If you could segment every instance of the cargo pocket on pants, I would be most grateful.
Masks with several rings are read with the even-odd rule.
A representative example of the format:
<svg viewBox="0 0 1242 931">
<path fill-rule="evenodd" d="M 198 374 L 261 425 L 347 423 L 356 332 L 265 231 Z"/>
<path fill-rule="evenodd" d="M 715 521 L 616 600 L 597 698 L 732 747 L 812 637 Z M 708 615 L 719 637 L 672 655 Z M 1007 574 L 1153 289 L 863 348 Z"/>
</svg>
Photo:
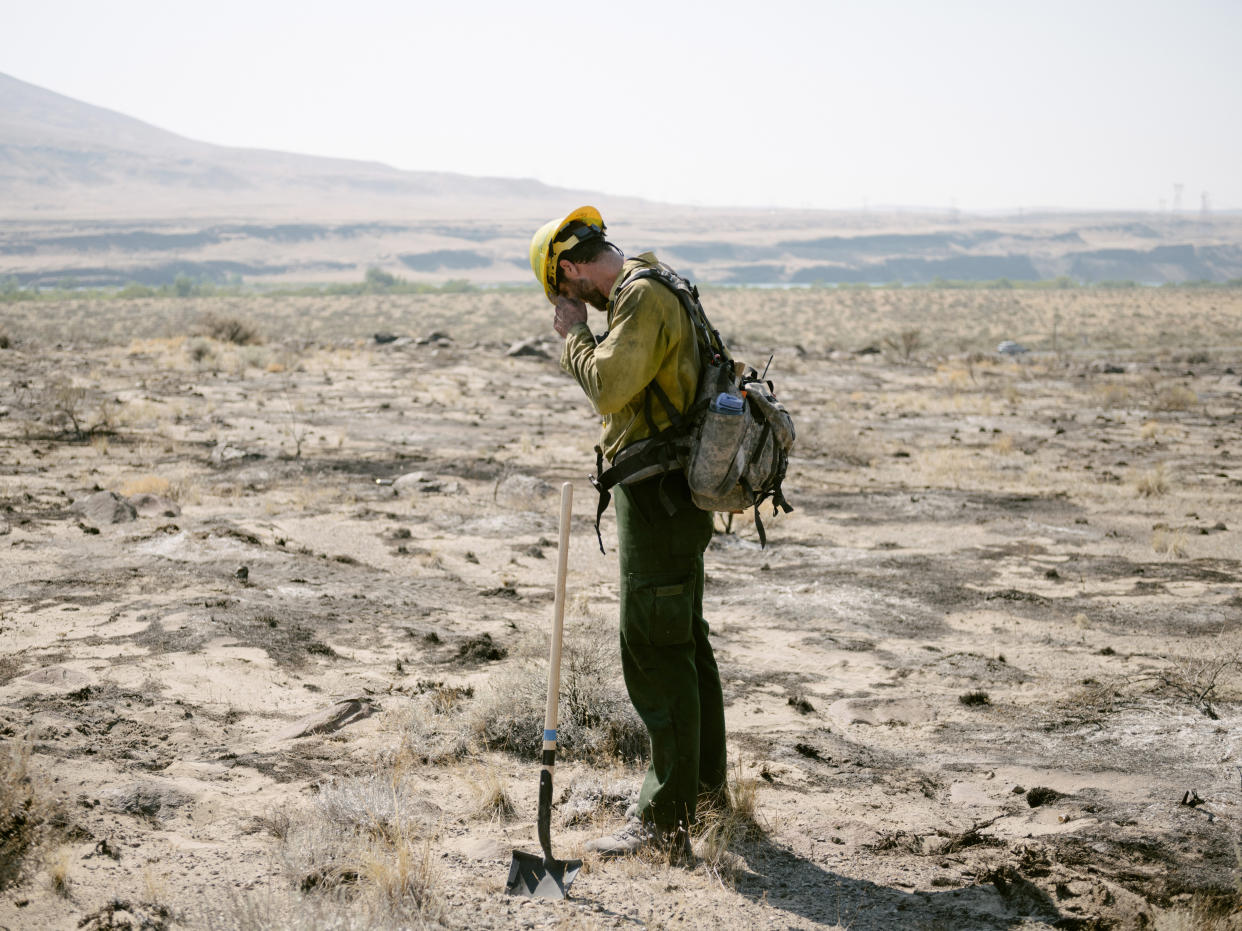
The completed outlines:
<svg viewBox="0 0 1242 931">
<path fill-rule="evenodd" d="M 694 599 L 696 580 L 695 575 L 629 573 L 627 577 L 626 603 L 623 612 L 626 638 L 634 642 L 654 646 L 669 646 L 687 643 L 692 640 Z"/>
</svg>

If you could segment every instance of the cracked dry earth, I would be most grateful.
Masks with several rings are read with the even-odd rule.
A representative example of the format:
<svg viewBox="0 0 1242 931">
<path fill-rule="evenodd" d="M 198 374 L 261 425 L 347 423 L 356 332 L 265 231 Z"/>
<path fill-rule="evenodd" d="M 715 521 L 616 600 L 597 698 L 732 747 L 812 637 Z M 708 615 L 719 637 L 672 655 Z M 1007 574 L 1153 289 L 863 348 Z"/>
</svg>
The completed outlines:
<svg viewBox="0 0 1242 931">
<path fill-rule="evenodd" d="M 0 441 L 0 732 L 11 753 L 29 750 L 29 787 L 48 813 L 38 842 L 2 881 L 2 928 L 447 927 L 1064 928 L 1227 927 L 1238 906 L 1242 752 L 1239 620 L 1242 616 L 1242 429 L 1238 353 L 1188 362 L 1165 351 L 1134 352 L 1107 374 L 1090 359 L 886 361 L 880 356 L 780 350 L 774 372 L 801 434 L 785 490 L 798 510 L 766 522 L 770 544 L 762 550 L 747 517 L 724 521 L 707 555 L 707 613 L 724 682 L 736 792 L 755 794 L 754 818 L 689 869 L 645 859 L 587 863 L 564 904 L 507 898 L 502 892 L 512 848 L 535 849 L 536 754 L 489 739 L 472 715 L 541 689 L 552 610 L 558 485 L 574 482 L 567 631 L 576 644 L 615 637 L 616 554 L 599 554 L 590 517 L 593 420 L 575 385 L 548 358 L 509 356 L 501 343 L 455 343 L 451 335 L 429 340 L 265 348 L 195 345 L 184 338 L 6 349 Z M 643 766 L 615 743 L 565 750 L 552 833 L 558 856 L 574 856 L 595 833 L 615 829 Z M 336 846 L 315 839 L 332 823 Z"/>
</svg>

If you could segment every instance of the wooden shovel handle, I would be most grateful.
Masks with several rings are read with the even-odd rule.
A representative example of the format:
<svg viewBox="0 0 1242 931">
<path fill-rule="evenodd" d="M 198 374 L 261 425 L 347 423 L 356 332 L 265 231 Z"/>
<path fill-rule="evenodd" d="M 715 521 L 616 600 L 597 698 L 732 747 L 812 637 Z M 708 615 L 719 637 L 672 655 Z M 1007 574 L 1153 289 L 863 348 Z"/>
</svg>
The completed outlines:
<svg viewBox="0 0 1242 931">
<path fill-rule="evenodd" d="M 554 599 L 554 619 L 550 650 L 550 663 L 548 693 L 545 714 L 545 750 L 555 750 L 556 741 L 547 739 L 549 732 L 555 733 L 558 723 L 558 706 L 565 599 L 573 486 L 569 481 L 561 485 L 561 500 L 559 532 L 557 578 Z"/>
</svg>

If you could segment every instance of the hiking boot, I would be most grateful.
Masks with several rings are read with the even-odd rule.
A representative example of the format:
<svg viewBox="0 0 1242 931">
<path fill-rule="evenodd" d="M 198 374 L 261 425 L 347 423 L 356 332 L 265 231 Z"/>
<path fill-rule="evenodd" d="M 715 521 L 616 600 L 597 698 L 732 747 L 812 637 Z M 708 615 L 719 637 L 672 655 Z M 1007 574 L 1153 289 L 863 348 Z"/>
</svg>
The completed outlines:
<svg viewBox="0 0 1242 931">
<path fill-rule="evenodd" d="M 585 851 L 596 853 L 603 858 L 613 858 L 633 854 L 654 841 L 655 830 L 636 819 L 630 821 L 618 832 L 588 841 L 584 846 Z"/>
<path fill-rule="evenodd" d="M 654 849 L 667 854 L 671 865 L 694 864 L 694 855 L 687 832 L 681 827 L 671 830 L 662 830 L 638 820 L 632 820 L 618 832 L 588 842 L 583 846 L 586 851 L 596 853 L 602 858 L 609 859 L 634 854 L 644 849 Z"/>
</svg>

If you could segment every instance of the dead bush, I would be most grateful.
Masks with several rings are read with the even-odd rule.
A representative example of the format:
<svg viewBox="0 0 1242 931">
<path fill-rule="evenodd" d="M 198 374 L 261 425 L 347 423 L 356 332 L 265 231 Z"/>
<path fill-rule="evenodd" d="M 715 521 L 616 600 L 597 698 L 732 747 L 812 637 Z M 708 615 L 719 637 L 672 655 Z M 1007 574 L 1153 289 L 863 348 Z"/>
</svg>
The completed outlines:
<svg viewBox="0 0 1242 931">
<path fill-rule="evenodd" d="M 85 389 L 67 380 L 56 380 L 47 385 L 47 406 L 59 421 L 67 424 L 78 438 L 85 436 L 89 429 L 84 429 L 87 394 Z"/>
<path fill-rule="evenodd" d="M 323 821 L 336 826 L 349 833 L 392 840 L 411 831 L 415 825 L 405 805 L 409 794 L 401 778 L 372 776 L 337 781 L 322 788 L 316 799 L 315 812 Z"/>
<path fill-rule="evenodd" d="M 56 806 L 46 797 L 30 772 L 30 747 L 27 741 L 9 739 L 0 748 L 0 890 L 22 878 L 27 857 L 45 840 Z"/>
<path fill-rule="evenodd" d="M 216 354 L 215 347 L 211 341 L 202 337 L 196 337 L 186 342 L 185 347 L 187 354 L 194 363 L 199 364 L 213 360 Z"/>
<path fill-rule="evenodd" d="M 1242 690 L 1242 653 L 1236 650 L 1223 651 L 1213 647 L 1204 647 L 1183 656 L 1170 658 L 1163 670 L 1142 677 L 1149 682 L 1153 682 L 1170 694 L 1187 702 L 1213 721 L 1219 718 L 1212 703 L 1221 700 L 1236 699 Z"/>
<path fill-rule="evenodd" d="M 905 329 L 895 335 L 887 337 L 883 340 L 884 345 L 895 354 L 904 362 L 910 362 L 913 356 L 926 344 L 920 329 Z"/>
<path fill-rule="evenodd" d="M 6 329 L 2 326 L 0 326 L 0 349 L 9 349 L 12 345 L 12 341 Z"/>
<path fill-rule="evenodd" d="M 205 334 L 215 340 L 238 345 L 256 345 L 263 342 L 261 334 L 253 324 L 241 318 L 217 314 L 209 314 L 204 317 L 202 327 Z"/>
</svg>

